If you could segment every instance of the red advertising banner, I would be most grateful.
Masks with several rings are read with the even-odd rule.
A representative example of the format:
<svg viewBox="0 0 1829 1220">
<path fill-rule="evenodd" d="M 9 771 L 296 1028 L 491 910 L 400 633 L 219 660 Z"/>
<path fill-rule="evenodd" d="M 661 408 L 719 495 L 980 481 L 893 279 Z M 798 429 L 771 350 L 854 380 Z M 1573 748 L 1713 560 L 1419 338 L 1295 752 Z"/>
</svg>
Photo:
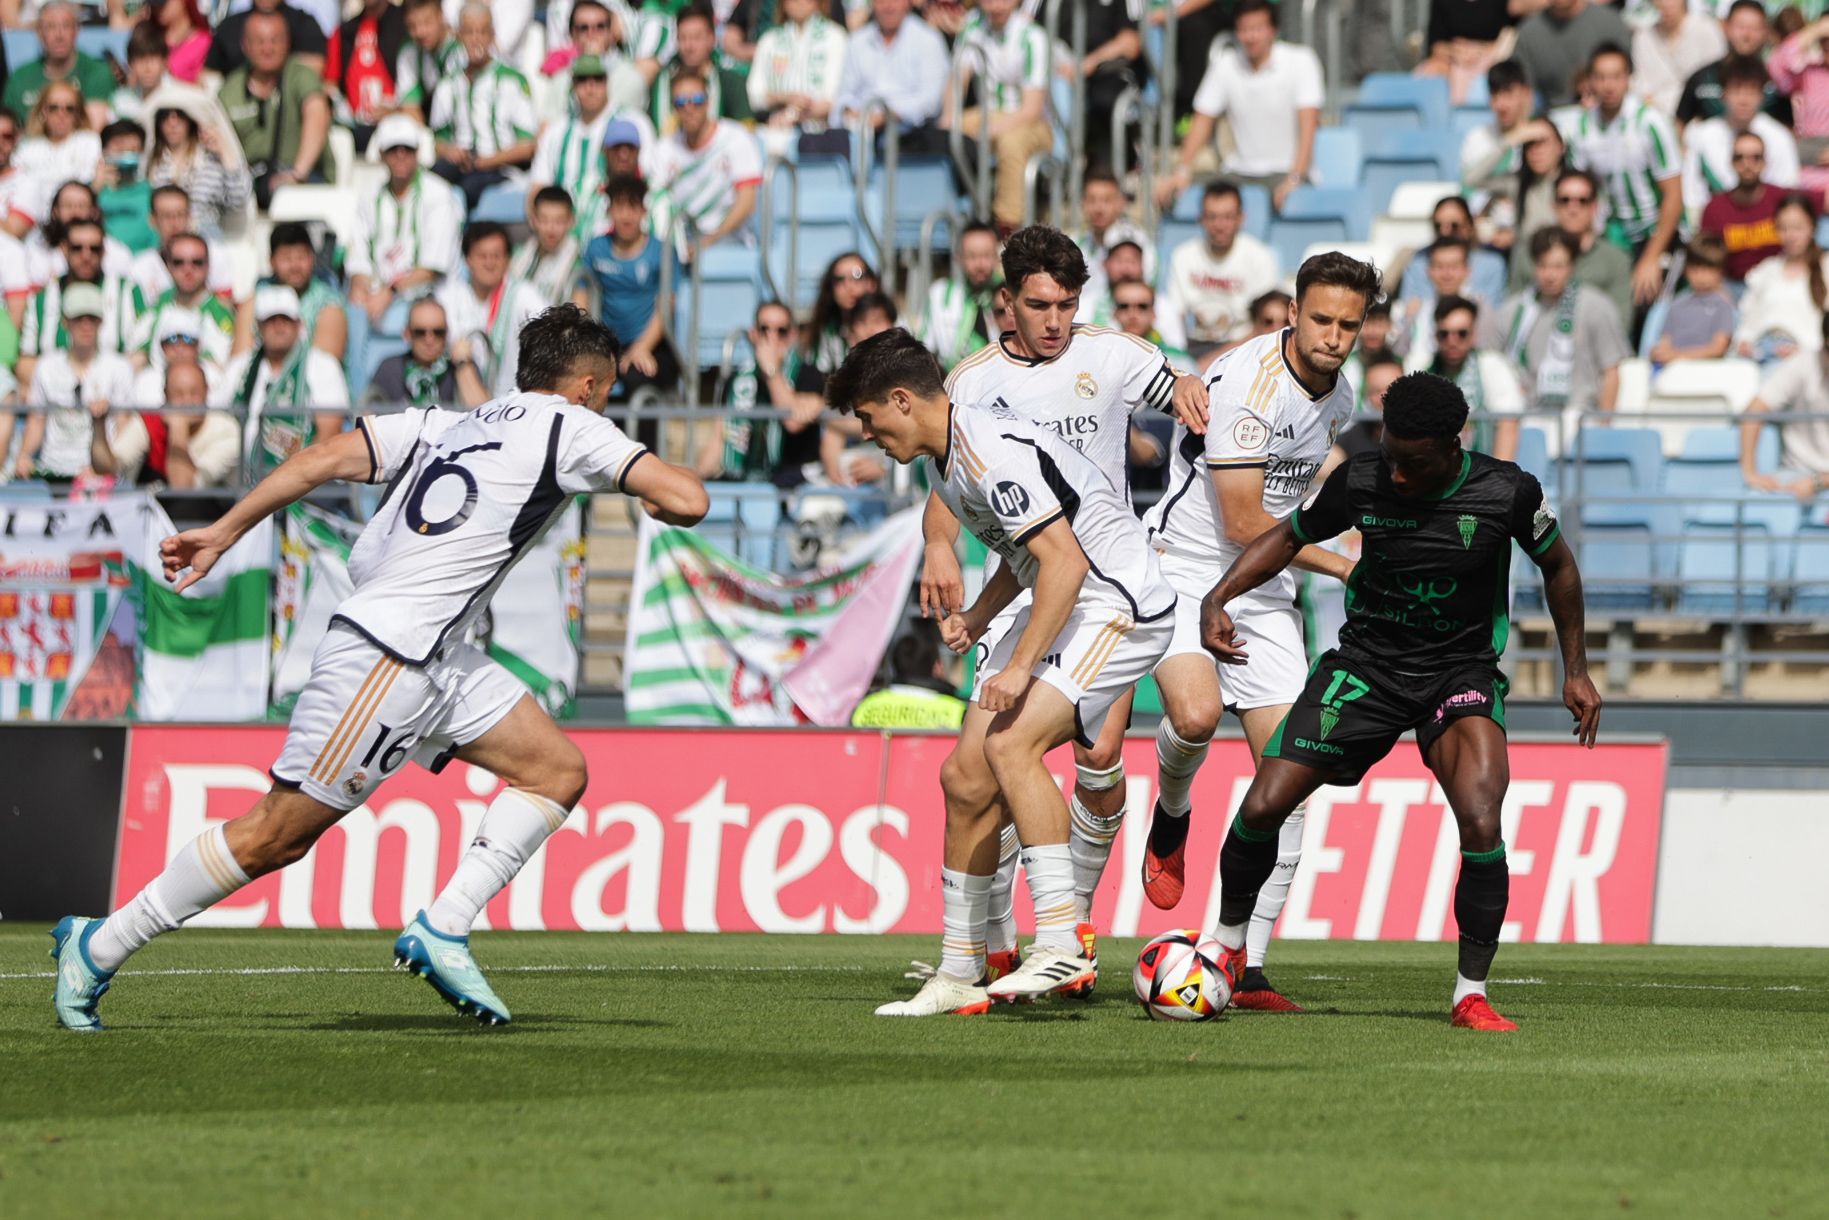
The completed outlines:
<svg viewBox="0 0 1829 1220">
<path fill-rule="evenodd" d="M 951 739 L 847 732 L 629 729 L 576 732 L 592 773 L 586 800 L 486 913 L 487 926 L 518 929 L 818 932 L 939 932 L 939 853 L 944 817 L 937 776 Z M 1512 784 L 1502 816 L 1512 875 L 1507 940 L 1639 943 L 1649 940 L 1667 755 L 1663 745 L 1574 746 L 1526 743 L 1511 749 Z M 1413 746 L 1405 742 L 1357 787 L 1323 789 L 1309 804 L 1303 858 L 1278 930 L 1281 936 L 1408 940 L 1453 937 L 1452 889 L 1460 857 L 1451 814 Z M 326 836 L 306 861 L 256 882 L 195 922 L 218 926 L 399 927 L 430 900 L 473 835 L 500 783 L 489 773 L 455 762 L 440 776 L 409 767 Z M 245 812 L 268 786 L 266 770 L 284 738 L 280 728 L 133 728 L 116 867 L 115 903 L 127 900 L 208 824 Z M 1153 793 L 1154 743 L 1140 739 L 1126 746 L 1130 813 L 1095 903 L 1094 920 L 1112 935 L 1150 934 L 1175 926 L 1211 926 L 1218 908 L 1217 859 L 1225 827 L 1250 781 L 1250 759 L 1242 741 L 1217 742 L 1195 783 L 1186 898 L 1176 911 L 1159 912 L 1142 897 L 1140 868 Z M 1063 785 L 1072 781 L 1071 755 L 1063 750 L 1050 760 Z"/>
</svg>

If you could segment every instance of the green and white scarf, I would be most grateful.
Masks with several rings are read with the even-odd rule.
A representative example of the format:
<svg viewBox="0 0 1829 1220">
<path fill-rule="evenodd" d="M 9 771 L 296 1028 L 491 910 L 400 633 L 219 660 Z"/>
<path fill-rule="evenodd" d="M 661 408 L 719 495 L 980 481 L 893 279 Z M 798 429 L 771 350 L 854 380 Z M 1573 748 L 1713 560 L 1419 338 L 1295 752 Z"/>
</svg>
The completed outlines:
<svg viewBox="0 0 1829 1220">
<path fill-rule="evenodd" d="M 1532 370 L 1529 353 L 1529 340 L 1543 310 L 1535 293 L 1527 293 L 1515 309 L 1507 337 L 1507 352 L 1525 372 L 1533 374 L 1535 386 L 1532 405 L 1537 408 L 1560 408 L 1568 403 L 1575 358 L 1574 328 L 1578 286 L 1571 282 L 1556 304 L 1552 332 L 1537 368 Z"/>
<path fill-rule="evenodd" d="M 439 402 L 441 384 L 452 368 L 448 355 L 442 355 L 430 365 L 420 365 L 410 359 L 404 363 L 404 381 L 408 397 L 413 406 L 422 407 L 443 405 Z"/>
<path fill-rule="evenodd" d="M 254 481 L 315 440 L 315 418 L 310 411 L 298 411 L 306 388 L 305 365 L 310 349 L 302 336 L 280 368 L 271 376 L 260 403 L 253 402 L 254 388 L 267 361 L 263 345 L 255 348 L 235 395 L 234 402 L 250 411 L 250 421 L 258 420 L 258 428 L 251 428 L 244 449 L 244 467 Z M 290 408 L 274 413 L 274 408 Z"/>
</svg>

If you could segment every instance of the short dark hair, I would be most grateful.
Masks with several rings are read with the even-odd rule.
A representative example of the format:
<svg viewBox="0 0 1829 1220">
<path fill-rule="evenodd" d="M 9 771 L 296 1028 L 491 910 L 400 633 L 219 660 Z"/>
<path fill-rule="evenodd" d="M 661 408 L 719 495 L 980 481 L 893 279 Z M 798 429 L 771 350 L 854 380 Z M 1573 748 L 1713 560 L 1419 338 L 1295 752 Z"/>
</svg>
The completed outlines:
<svg viewBox="0 0 1829 1220">
<path fill-rule="evenodd" d="M 1085 171 L 1082 180 L 1082 191 L 1094 183 L 1106 183 L 1118 188 L 1122 192 L 1123 188 L 1120 180 L 1112 169 L 1108 165 L 1100 164 Z"/>
<path fill-rule="evenodd" d="M 403 0 L 402 8 L 404 12 L 410 12 L 421 8 L 432 7 L 438 7 L 442 16 L 442 0 Z"/>
<path fill-rule="evenodd" d="M 1431 209 L 1431 221 L 1434 215 L 1445 207 L 1455 207 L 1462 211 L 1470 222 L 1473 218 L 1473 213 L 1471 207 L 1463 196 L 1456 194 L 1442 196 Z"/>
<path fill-rule="evenodd" d="M 1487 80 L 1489 97 L 1505 90 L 1522 86 L 1528 87 L 1529 79 L 1522 64 L 1516 58 L 1509 58 L 1493 65 L 1488 69 Z"/>
<path fill-rule="evenodd" d="M 581 360 L 596 358 L 615 368 L 621 353 L 614 333 L 579 307 L 568 303 L 549 308 L 527 322 L 520 332 L 516 387 L 523 391 L 550 390 L 556 387 Z"/>
<path fill-rule="evenodd" d="M 1541 260 L 1552 248 L 1560 247 L 1567 252 L 1572 261 L 1579 256 L 1579 248 L 1575 238 L 1565 232 L 1559 227 L 1552 225 L 1538 229 L 1530 238 L 1528 252 L 1533 263 Z"/>
<path fill-rule="evenodd" d="M 141 125 L 131 120 L 121 119 L 110 123 L 103 127 L 98 136 L 104 146 L 114 140 L 123 137 L 132 137 L 138 139 L 143 145 L 145 141 L 145 130 Z"/>
<path fill-rule="evenodd" d="M 1152 308 L 1156 298 L 1155 288 L 1146 279 L 1136 278 L 1125 278 L 1113 282 L 1109 288 L 1114 301 L 1119 288 L 1139 287 L 1149 292 Z M 1253 302 L 1254 307 L 1258 302 Z M 1260 297 L 1260 301 L 1264 298 Z"/>
<path fill-rule="evenodd" d="M 1278 289 L 1272 289 L 1261 294 L 1249 302 L 1247 313 L 1248 317 L 1254 320 L 1268 306 L 1272 304 L 1280 304 L 1286 307 L 1292 303 L 1292 298 L 1286 293 Z"/>
<path fill-rule="evenodd" d="M 1478 303 L 1469 298 L 1454 294 L 1448 294 L 1438 299 L 1433 310 L 1433 319 L 1438 325 L 1453 313 L 1462 310 L 1469 311 L 1477 323 L 1480 310 Z"/>
<path fill-rule="evenodd" d="M 1769 15 L 1760 0 L 1735 0 L 1724 14 L 1724 18 L 1730 18 L 1738 12 L 1745 10 L 1755 11 L 1762 20 L 1769 20 Z"/>
<path fill-rule="evenodd" d="M 602 10 L 607 18 L 610 14 L 610 10 L 604 0 L 576 0 L 570 13 L 567 14 L 567 22 L 568 30 L 572 19 L 579 9 L 586 7 L 594 7 Z"/>
<path fill-rule="evenodd" d="M 1242 211 L 1243 199 L 1238 186 L 1229 180 L 1223 179 L 1215 179 L 1207 184 L 1202 193 L 1202 207 L 1209 201 L 1230 197 L 1238 202 Z"/>
<path fill-rule="evenodd" d="M 302 222 L 281 222 L 273 227 L 269 239 L 269 256 L 282 248 L 305 245 L 315 256 L 316 248 L 308 228 Z"/>
<path fill-rule="evenodd" d="M 537 191 L 534 197 L 533 204 L 536 209 L 543 204 L 559 204 L 563 206 L 569 211 L 575 211 L 575 205 L 571 194 L 562 187 L 555 185 L 548 185 Z"/>
<path fill-rule="evenodd" d="M 1465 395 L 1454 382 L 1429 373 L 1413 372 L 1397 379 L 1385 392 L 1383 420 L 1385 432 L 1402 440 L 1446 440 L 1458 438 L 1467 421 L 1469 410 Z"/>
<path fill-rule="evenodd" d="M 1707 268 L 1722 269 L 1726 264 L 1727 250 L 1725 240 L 1721 234 L 1708 231 L 1698 231 L 1686 245 L 1686 258 L 1689 265 Z"/>
<path fill-rule="evenodd" d="M 1719 87 L 1724 90 L 1732 86 L 1756 87 L 1763 90 L 1771 83 L 1770 74 L 1762 61 L 1755 56 L 1744 56 L 1730 55 L 1721 65 L 1718 74 Z"/>
<path fill-rule="evenodd" d="M 1617 56 L 1624 61 L 1628 74 L 1634 70 L 1633 60 L 1628 48 L 1616 42 L 1608 41 L 1600 44 L 1594 48 L 1587 60 L 1587 70 L 1592 73 L 1598 61 L 1607 56 Z"/>
<path fill-rule="evenodd" d="M 1591 171 L 1581 168 L 1567 167 L 1562 169 L 1558 174 L 1555 181 L 1555 189 L 1559 190 L 1566 183 L 1573 180 L 1579 180 L 1587 183 L 1597 202 L 1601 192 L 1599 178 Z"/>
<path fill-rule="evenodd" d="M 998 235 L 995 225 L 982 219 L 975 218 L 968 221 L 960 228 L 958 248 L 963 248 L 963 242 L 966 237 L 979 233 L 989 234 L 995 242 Z"/>
<path fill-rule="evenodd" d="M 209 243 L 200 233 L 188 230 L 174 235 L 161 246 L 160 251 L 162 261 L 169 262 L 176 245 L 180 242 L 187 241 L 195 241 L 204 246 L 204 259 L 207 265 L 210 256 Z"/>
<path fill-rule="evenodd" d="M 1765 150 L 1765 142 L 1762 136 L 1750 129 L 1736 134 L 1730 146 L 1736 145 L 1742 140 L 1750 139 L 1757 142 L 1760 147 L 1760 154 L 1763 158 Z"/>
<path fill-rule="evenodd" d="M 1296 277 L 1295 301 L 1305 300 L 1308 289 L 1317 286 L 1342 287 L 1362 295 L 1368 307 L 1378 300 L 1382 293 L 1380 273 L 1371 262 L 1359 260 L 1339 251 L 1329 251 L 1309 257 L 1301 264 Z"/>
<path fill-rule="evenodd" d="M 891 646 L 889 659 L 892 679 L 896 681 L 918 683 L 931 680 L 941 659 L 941 640 L 936 626 L 931 620 L 916 618 L 907 621 L 904 631 Z"/>
<path fill-rule="evenodd" d="M 500 238 L 512 251 L 512 243 L 507 229 L 503 224 L 492 221 L 477 221 L 469 224 L 464 230 L 461 241 L 461 255 L 467 258 L 477 244 L 492 238 Z"/>
<path fill-rule="evenodd" d="M 863 293 L 845 315 L 845 323 L 848 328 L 859 318 L 872 313 L 884 313 L 892 325 L 898 321 L 899 316 L 895 301 L 887 294 L 879 291 Z"/>
<path fill-rule="evenodd" d="M 896 388 L 905 389 L 923 398 L 944 394 L 944 375 L 935 355 L 907 330 L 897 326 L 870 338 L 852 348 L 839 367 L 827 379 L 825 393 L 827 404 L 842 413 L 851 413 L 858 404 L 883 401 Z"/>
<path fill-rule="evenodd" d="M 694 0 L 679 11 L 675 18 L 675 28 L 689 19 L 702 20 L 715 30 L 717 25 L 716 11 L 708 0 Z"/>
<path fill-rule="evenodd" d="M 126 57 L 129 62 L 135 59 L 157 57 L 161 59 L 169 59 L 169 49 L 165 42 L 162 30 L 156 21 L 140 21 L 132 29 L 126 47 Z"/>
<path fill-rule="evenodd" d="M 1244 0 L 1234 10 L 1233 23 L 1235 27 L 1240 18 L 1252 13 L 1263 13 L 1267 15 L 1274 29 L 1280 26 L 1277 4 L 1269 0 Z"/>
<path fill-rule="evenodd" d="M 1431 258 L 1435 253 L 1446 250 L 1458 250 L 1466 261 L 1471 262 L 1472 244 L 1467 238 L 1456 237 L 1446 237 L 1435 240 L 1428 248 L 1428 254 Z"/>
<path fill-rule="evenodd" d="M 1013 294 L 1019 293 L 1030 276 L 1043 273 L 1054 279 L 1063 289 L 1078 293 L 1091 277 L 1079 246 L 1059 230 L 1044 225 L 1030 225 L 1013 233 L 1005 243 L 1002 255 L 1005 284 Z"/>
<path fill-rule="evenodd" d="M 191 202 L 188 191 L 175 183 L 167 183 L 153 189 L 149 197 L 149 211 L 161 196 L 169 196 L 174 194 L 183 199 L 188 208 Z"/>
<path fill-rule="evenodd" d="M 608 201 L 613 204 L 630 202 L 645 205 L 647 196 L 646 182 L 636 174 L 620 173 L 609 176 L 604 188 Z"/>
</svg>

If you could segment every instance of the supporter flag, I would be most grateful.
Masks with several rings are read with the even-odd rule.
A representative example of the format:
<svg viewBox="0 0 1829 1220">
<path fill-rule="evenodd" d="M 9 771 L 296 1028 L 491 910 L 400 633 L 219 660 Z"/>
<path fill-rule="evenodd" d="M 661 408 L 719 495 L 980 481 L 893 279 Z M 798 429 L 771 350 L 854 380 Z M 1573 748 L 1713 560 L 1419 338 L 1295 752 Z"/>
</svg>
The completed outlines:
<svg viewBox="0 0 1829 1220">
<path fill-rule="evenodd" d="M 644 521 L 624 655 L 626 709 L 635 724 L 702 725 L 842 724 L 869 686 L 899 620 L 921 550 L 920 509 L 901 512 L 848 548 L 832 568 L 789 578 L 751 566 L 711 545 L 701 534 Z"/>
<path fill-rule="evenodd" d="M 143 497 L 111 501 L 18 500 L 6 504 L 0 534 L 0 720 L 53 720 L 69 715 L 72 694 L 88 673 L 105 640 L 129 582 L 126 555 L 136 553 L 142 527 Z"/>
<path fill-rule="evenodd" d="M 164 578 L 159 557 L 159 541 L 177 531 L 160 505 L 147 496 L 140 547 L 131 566 L 132 592 L 137 613 L 140 654 L 133 713 L 141 720 L 236 721 L 264 719 L 268 695 L 268 613 L 275 541 L 271 519 L 264 520 L 240 539 L 203 578 L 179 595 Z"/>
</svg>

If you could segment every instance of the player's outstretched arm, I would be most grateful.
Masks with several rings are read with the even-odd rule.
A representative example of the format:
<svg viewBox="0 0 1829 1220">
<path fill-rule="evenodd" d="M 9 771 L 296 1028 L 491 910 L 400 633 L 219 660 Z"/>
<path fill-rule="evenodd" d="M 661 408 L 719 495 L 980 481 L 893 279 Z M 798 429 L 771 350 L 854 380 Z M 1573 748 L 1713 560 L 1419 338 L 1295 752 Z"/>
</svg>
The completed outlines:
<svg viewBox="0 0 1829 1220">
<path fill-rule="evenodd" d="M 1262 467 L 1217 468 L 1211 471 L 1226 540 L 1245 548 L 1277 524 L 1277 519 L 1263 509 L 1265 476 Z M 1345 582 L 1354 564 L 1346 557 L 1313 545 L 1302 547 L 1292 561 L 1297 569 L 1330 576 Z M 1316 477 L 1324 482 L 1333 468 L 1325 464 Z"/>
<path fill-rule="evenodd" d="M 1090 565 L 1066 518 L 1060 517 L 1028 538 L 1025 543 L 1039 565 L 1033 590 L 1029 621 L 1018 640 L 1007 665 L 984 685 L 979 701 L 981 707 L 994 713 L 1010 709 L 1020 701 L 1032 681 L 1032 672 L 1064 628 L 1076 604 Z"/>
<path fill-rule="evenodd" d="M 1559 536 L 1535 561 L 1543 576 L 1545 599 L 1556 629 L 1565 672 L 1563 699 L 1575 720 L 1573 734 L 1584 747 L 1592 748 L 1596 741 L 1602 700 L 1588 673 L 1585 645 L 1585 610 L 1580 573 L 1574 555 L 1564 539 Z"/>
<path fill-rule="evenodd" d="M 295 453 L 261 481 L 217 521 L 208 526 L 180 533 L 162 540 L 160 550 L 165 577 L 180 592 L 206 575 L 217 559 L 260 521 L 293 503 L 321 485 L 336 480 L 361 481 L 370 477 L 373 466 L 369 444 L 359 429 L 336 434 Z"/>
<path fill-rule="evenodd" d="M 1303 548 L 1289 521 L 1277 522 L 1251 542 L 1222 579 L 1203 599 L 1201 608 L 1202 644 L 1223 664 L 1243 664 L 1247 655 L 1235 638 L 1232 621 L 1225 608 L 1229 602 L 1266 582 L 1287 568 Z"/>
<path fill-rule="evenodd" d="M 709 497 L 704 485 L 695 472 L 685 467 L 665 462 L 650 452 L 637 459 L 624 478 L 624 490 L 629 494 L 638 497 L 649 515 L 668 525 L 690 527 L 700 522 L 709 511 Z"/>
<path fill-rule="evenodd" d="M 956 552 L 959 524 L 939 496 L 930 492 L 923 513 L 924 560 L 920 584 L 920 606 L 923 617 L 940 618 L 962 609 L 964 592 L 962 574 Z"/>
</svg>

